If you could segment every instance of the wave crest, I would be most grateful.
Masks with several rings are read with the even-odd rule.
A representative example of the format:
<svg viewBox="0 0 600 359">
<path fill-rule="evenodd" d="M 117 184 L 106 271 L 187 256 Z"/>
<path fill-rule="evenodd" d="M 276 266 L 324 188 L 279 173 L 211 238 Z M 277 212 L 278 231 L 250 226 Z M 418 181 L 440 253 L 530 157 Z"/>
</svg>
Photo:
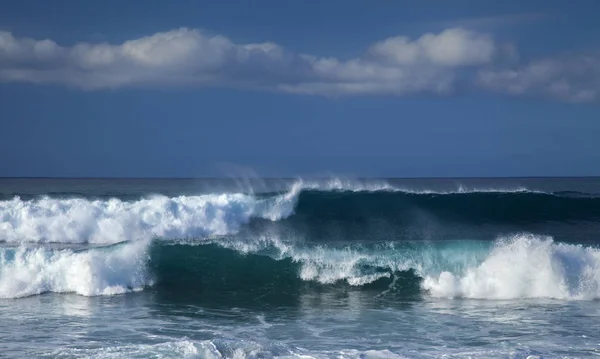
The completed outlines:
<svg viewBox="0 0 600 359">
<path fill-rule="evenodd" d="M 86 250 L 17 247 L 0 249 L 0 298 L 14 298 L 49 292 L 71 292 L 83 295 L 109 295 L 138 290 L 157 284 L 157 290 L 171 292 L 196 290 L 213 295 L 232 291 L 254 295 L 270 292 L 275 288 L 298 294 L 306 282 L 326 286 L 342 284 L 361 289 L 391 291 L 393 295 L 414 295 L 421 290 L 421 294 L 436 297 L 504 300 L 526 298 L 548 298 L 566 300 L 590 300 L 600 298 L 600 248 L 554 242 L 551 238 L 528 234 L 500 239 L 495 242 L 451 241 L 432 244 L 414 243 L 391 243 L 373 246 L 304 246 L 299 243 L 283 243 L 277 240 L 218 242 L 191 245 L 160 242 L 137 241 Z"/>
<path fill-rule="evenodd" d="M 555 242 L 552 238 L 530 234 L 522 234 L 500 239 L 494 242 L 480 241 L 394 242 L 368 245 L 362 244 L 339 246 L 330 245 L 308 246 L 297 243 L 284 242 L 277 238 L 263 237 L 250 241 L 220 241 L 213 244 L 253 258 L 274 271 L 287 273 L 293 271 L 299 281 L 310 282 L 326 285 L 344 283 L 351 286 L 360 287 L 384 280 L 391 286 L 408 289 L 394 292 L 401 295 L 411 294 L 414 287 L 421 287 L 422 294 L 436 297 L 486 299 L 501 300 L 527 298 L 547 298 L 567 300 L 590 300 L 600 298 L 600 248 Z M 233 256 L 224 255 L 221 251 L 222 260 L 230 262 L 230 266 L 245 265 Z M 237 273 L 245 273 L 241 268 Z M 265 268 L 265 274 L 271 272 Z"/>
<path fill-rule="evenodd" d="M 600 299 L 600 249 L 569 244 L 556 243 L 550 238 L 531 235 L 520 235 L 498 241 L 484 261 L 479 265 L 469 268 L 463 273 L 454 273 L 450 271 L 443 271 L 437 276 L 426 276 L 423 282 L 423 288 L 429 291 L 434 297 L 460 297 L 482 299 L 552 298 L 557 299 Z"/>
<path fill-rule="evenodd" d="M 181 238 L 193 237 L 197 238 L 234 233 L 252 218 L 257 217 L 275 221 L 288 216 L 293 213 L 297 192 L 292 191 L 283 195 L 264 199 L 242 194 L 229 194 L 173 197 L 155 196 L 131 202 L 116 199 L 104 200 L 89 200 L 80 198 L 66 199 L 45 198 L 25 201 L 17 198 L 7 201 L 0 201 L 0 240 L 10 242 L 98 243 L 110 244 L 128 240 L 148 239 L 152 237 Z"/>
<path fill-rule="evenodd" d="M 147 250 L 148 242 L 140 241 L 111 247 L 78 251 L 70 249 L 55 250 L 43 247 L 33 248 L 20 247 L 16 248 L 0 248 L 0 298 L 18 298 L 47 292 L 68 293 L 75 293 L 86 296 L 119 294 L 131 291 L 141 290 L 145 287 L 154 284 L 146 266 L 148 259 Z"/>
</svg>

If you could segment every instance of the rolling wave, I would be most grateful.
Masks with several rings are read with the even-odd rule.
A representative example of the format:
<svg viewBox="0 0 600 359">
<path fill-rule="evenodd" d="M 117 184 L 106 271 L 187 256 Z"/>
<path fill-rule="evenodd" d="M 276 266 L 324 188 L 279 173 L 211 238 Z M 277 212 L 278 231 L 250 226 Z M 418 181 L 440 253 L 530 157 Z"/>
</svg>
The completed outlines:
<svg viewBox="0 0 600 359">
<path fill-rule="evenodd" d="M 70 292 L 85 295 L 109 295 L 152 288 L 158 292 L 245 293 L 251 299 L 269 293 L 295 295 L 306 288 L 368 290 L 395 296 L 418 295 L 449 298 L 512 299 L 521 298 L 600 299 L 600 250 L 593 246 L 556 242 L 549 237 L 531 234 L 501 235 L 495 240 L 482 240 L 480 228 L 488 224 L 525 228 L 532 224 L 555 225 L 600 224 L 600 197 L 578 193 L 541 193 L 518 188 L 507 190 L 483 189 L 452 192 L 406 191 L 378 182 L 348 182 L 335 180 L 325 183 L 296 182 L 283 193 L 226 193 L 180 196 L 155 195 L 136 199 L 47 197 L 24 199 L 17 197 L 0 202 L 0 274 L 0 298 L 14 298 L 50 292 Z M 461 226 L 468 233 L 481 240 L 453 240 L 452 230 Z M 436 223 L 443 239 L 431 241 L 427 234 Z M 411 229 L 418 228 L 418 236 L 406 236 Z"/>
<path fill-rule="evenodd" d="M 48 292 L 67 293 L 75 293 L 86 296 L 121 294 L 127 292 L 141 290 L 154 283 L 147 268 L 149 241 L 139 241 L 120 246 L 114 246 L 107 249 L 94 249 L 78 251 L 71 249 L 56 249 L 41 247 L 29 247 L 21 246 L 13 248 L 9 247 L 0 248 L 0 298 L 19 298 Z"/>
<path fill-rule="evenodd" d="M 197 245 L 136 241 L 107 247 L 84 250 L 15 247 L 0 249 L 0 298 L 15 298 L 47 292 L 72 292 L 84 295 L 112 295 L 151 287 L 162 293 L 177 296 L 182 293 L 197 293 L 214 296 L 234 293 L 238 300 L 245 296 L 248 301 L 270 295 L 294 297 L 305 290 L 325 290 L 340 288 L 376 291 L 381 294 L 401 297 L 419 295 L 448 298 L 507 299 L 530 298 L 550 298 L 566 300 L 588 300 L 600 298 L 600 248 L 554 242 L 550 239 L 533 235 L 521 235 L 490 242 L 457 241 L 428 243 L 384 243 L 366 246 L 305 246 L 283 244 L 275 240 L 264 240 L 250 248 L 247 243 L 231 242 L 224 246 L 223 242 Z"/>
<path fill-rule="evenodd" d="M 297 195 L 293 190 L 283 195 L 260 199 L 246 194 L 227 194 L 169 197 L 157 195 L 151 197 L 129 202 L 118 199 L 100 200 L 91 200 L 79 198 L 61 199 L 46 197 L 40 199 L 24 201 L 19 198 L 0 202 L 0 240 L 7 242 L 97 243 L 114 243 L 126 240 L 136 240 L 157 237 L 170 238 L 203 237 L 233 233 L 254 217 L 275 221 L 292 214 Z"/>
<path fill-rule="evenodd" d="M 25 200 L 18 197 L 0 202 L 0 241 L 7 242 L 96 243 L 103 244 L 160 237 L 164 239 L 205 238 L 236 233 L 245 226 L 261 220 L 280 221 L 282 228 L 297 232 L 302 228 L 310 229 L 308 235 L 315 238 L 320 236 L 318 232 L 324 232 L 327 238 L 332 227 L 352 228 L 363 237 L 365 227 L 370 231 L 373 225 L 387 228 L 391 233 L 414 226 L 426 226 L 431 222 L 463 225 L 500 224 L 531 224 L 551 222 L 600 222 L 600 197 L 566 194 L 553 194 L 516 190 L 512 191 L 481 190 L 453 193 L 409 192 L 398 190 L 381 183 L 361 184 L 338 182 L 319 184 L 298 181 L 285 193 L 255 195 L 239 193 L 231 193 L 168 197 L 161 194 L 130 201 L 119 199 L 54 198 L 47 197 Z"/>
<path fill-rule="evenodd" d="M 205 276 L 219 279 L 213 284 L 220 283 L 221 277 L 233 282 L 242 282 L 255 288 L 276 283 L 278 288 L 301 285 L 307 282 L 323 285 L 343 285 L 381 290 L 399 295 L 413 295 L 417 291 L 429 296 L 449 298 L 506 299 L 528 298 L 581 299 L 587 300 L 600 298 L 600 248 L 554 242 L 551 238 L 527 234 L 497 239 L 493 242 L 485 241 L 448 241 L 427 243 L 419 242 L 381 243 L 376 245 L 299 247 L 286 245 L 274 240 L 249 249 L 247 244 L 229 245 L 234 251 L 226 251 L 220 242 L 219 247 L 197 247 L 197 260 L 191 261 L 192 267 Z M 156 273 L 168 273 L 172 277 L 187 278 L 181 272 L 172 267 L 162 271 L 160 266 L 168 264 L 176 258 L 184 257 L 180 251 L 191 250 L 172 246 L 160 249 L 173 252 L 170 259 L 154 268 Z M 207 265 L 212 262 L 225 263 L 221 269 Z M 223 289 L 217 284 L 216 291 Z M 243 257 L 240 253 L 252 254 Z M 239 289 L 236 284 L 232 289 Z"/>
</svg>

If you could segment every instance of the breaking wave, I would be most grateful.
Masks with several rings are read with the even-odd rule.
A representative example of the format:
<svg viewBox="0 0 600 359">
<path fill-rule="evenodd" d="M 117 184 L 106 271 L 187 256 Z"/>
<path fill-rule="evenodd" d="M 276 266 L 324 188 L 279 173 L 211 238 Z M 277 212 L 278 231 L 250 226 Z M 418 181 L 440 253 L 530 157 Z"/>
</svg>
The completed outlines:
<svg viewBox="0 0 600 359">
<path fill-rule="evenodd" d="M 454 241 L 430 243 L 384 243 L 375 245 L 333 246 L 306 246 L 286 244 L 271 240 L 254 243 L 217 243 L 193 244 L 137 241 L 105 247 L 79 250 L 23 247 L 3 248 L 0 253 L 0 298 L 13 298 L 49 292 L 71 292 L 83 295 L 112 295 L 149 288 L 175 296 L 180 293 L 201 293 L 210 297 L 235 292 L 238 300 L 245 296 L 250 301 L 275 291 L 293 296 L 307 290 L 341 288 L 376 291 L 381 294 L 403 297 L 419 295 L 447 298 L 506 299 L 531 298 L 548 298 L 568 300 L 588 300 L 600 298 L 600 249 L 580 245 L 557 243 L 551 239 L 532 235 L 521 235 L 494 241 Z"/>
<path fill-rule="evenodd" d="M 152 237 L 175 238 L 195 237 L 199 238 L 236 232 L 243 225 L 255 217 L 274 221 L 290 215 L 293 211 L 297 193 L 293 190 L 283 195 L 261 199 L 246 194 L 228 194 L 169 197 L 158 195 L 130 202 L 114 198 L 107 200 L 90 200 L 81 198 L 59 199 L 46 197 L 39 199 L 24 201 L 19 198 L 0 202 L 0 240 L 8 242 L 94 243 L 115 243 L 127 240 L 147 239 Z"/>
<path fill-rule="evenodd" d="M 147 270 L 148 252 L 148 241 L 143 241 L 108 248 L 84 250 L 62 249 L 54 249 L 42 247 L 29 248 L 24 246 L 13 248 L 0 248 L 0 298 L 19 298 L 48 292 L 69 293 L 75 293 L 87 296 L 120 294 L 125 292 L 142 290 L 153 282 Z"/>
<path fill-rule="evenodd" d="M 427 219 L 455 224 L 510 223 L 530 223 L 588 221 L 600 221 L 600 198 L 592 196 L 553 194 L 524 191 L 479 190 L 453 193 L 413 192 L 400 191 L 384 183 L 357 183 L 334 180 L 324 183 L 297 182 L 285 193 L 256 195 L 233 193 L 170 197 L 159 195 L 128 201 L 120 199 L 53 198 L 47 197 L 25 200 L 18 197 L 0 202 L 0 241 L 15 243 L 29 242 L 46 243 L 87 243 L 106 244 L 159 237 L 165 239 L 204 238 L 235 233 L 254 220 L 280 221 L 292 227 L 302 221 L 302 226 L 317 229 L 322 225 L 334 222 L 353 225 L 384 221 L 395 226 L 405 228 Z"/>
<path fill-rule="evenodd" d="M 132 200 L 46 197 L 24 200 L 17 197 L 0 202 L 0 270 L 0 298 L 14 298 L 50 292 L 69 292 L 84 295 L 110 295 L 151 288 L 161 293 L 198 292 L 204 295 L 229 291 L 244 293 L 251 299 L 270 293 L 293 296 L 304 290 L 339 288 L 374 291 L 390 296 L 427 296 L 447 298 L 510 299 L 524 298 L 600 299 L 600 249 L 594 246 L 556 241 L 548 236 L 529 234 L 497 235 L 495 240 L 470 240 L 446 238 L 455 226 L 463 226 L 475 239 L 482 224 L 525 226 L 530 224 L 583 223 L 600 224 L 600 198 L 572 193 L 542 193 L 519 189 L 508 191 L 484 190 L 443 193 L 401 191 L 383 183 L 353 183 L 336 180 L 326 183 L 295 182 L 286 192 L 266 194 L 229 193 L 171 197 L 156 195 Z M 425 235 L 432 222 L 449 224 L 437 228 L 444 240 L 431 240 Z M 405 233 L 414 226 L 421 226 L 418 239 Z"/>
</svg>

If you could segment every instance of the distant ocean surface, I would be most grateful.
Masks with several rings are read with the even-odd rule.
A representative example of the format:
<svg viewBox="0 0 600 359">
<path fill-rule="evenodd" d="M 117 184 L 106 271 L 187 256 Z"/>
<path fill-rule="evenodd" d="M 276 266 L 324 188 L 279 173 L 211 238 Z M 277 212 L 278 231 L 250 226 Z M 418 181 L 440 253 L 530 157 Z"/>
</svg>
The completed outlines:
<svg viewBox="0 0 600 359">
<path fill-rule="evenodd" d="M 420 179 L 327 179 L 0 179 L 0 357 L 29 358 L 557 358 L 600 357 L 600 178 Z"/>
</svg>

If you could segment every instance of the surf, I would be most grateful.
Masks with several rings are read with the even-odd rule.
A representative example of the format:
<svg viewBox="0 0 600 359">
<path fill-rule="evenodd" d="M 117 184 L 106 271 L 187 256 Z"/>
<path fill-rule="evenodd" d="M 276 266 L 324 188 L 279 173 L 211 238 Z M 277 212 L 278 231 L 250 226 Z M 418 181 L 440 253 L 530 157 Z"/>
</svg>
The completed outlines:
<svg viewBox="0 0 600 359">
<path fill-rule="evenodd" d="M 287 191 L 276 193 L 220 193 L 169 197 L 162 195 L 152 195 L 133 200 L 114 198 L 104 199 L 48 197 L 25 199 L 18 197 L 0 201 L 0 241 L 15 243 L 26 242 L 49 243 L 88 243 L 105 244 L 123 241 L 153 238 L 171 239 L 194 238 L 200 239 L 236 233 L 247 227 L 261 227 L 261 221 L 278 222 L 280 231 L 296 231 L 306 227 L 309 236 L 328 238 L 330 233 L 340 227 L 350 227 L 363 236 L 367 236 L 373 227 L 389 230 L 391 236 L 396 236 L 400 230 L 413 228 L 417 236 L 429 228 L 440 226 L 495 224 L 500 225 L 532 225 L 548 223 L 600 223 L 600 198 L 593 195 L 565 193 L 544 193 L 519 190 L 502 191 L 493 189 L 479 189 L 472 191 L 433 193 L 429 191 L 409 192 L 381 183 L 349 183 L 337 181 L 322 183 L 299 181 L 292 184 Z"/>
<path fill-rule="evenodd" d="M 600 298 L 600 253 L 591 235 L 600 224 L 600 198 L 593 194 L 567 192 L 547 193 L 520 188 L 506 189 L 484 188 L 443 192 L 407 190 L 391 186 L 383 181 L 359 182 L 336 180 L 317 182 L 298 180 L 280 192 L 215 193 L 177 196 L 149 195 L 136 198 L 89 198 L 77 196 L 23 198 L 17 197 L 0 201 L 0 298 L 16 298 L 52 292 L 81 294 L 85 296 L 112 295 L 152 289 L 160 293 L 247 293 L 253 294 L 284 292 L 294 297 L 304 290 L 356 290 L 400 298 L 410 297 L 465 298 L 500 300 L 531 298 L 550 298 L 564 300 L 590 300 Z M 590 241 L 564 235 L 575 225 Z M 545 232 L 553 228 L 562 236 L 558 240 Z M 542 232 L 522 230 L 541 228 Z"/>
<path fill-rule="evenodd" d="M 262 240 L 252 246 L 245 243 L 215 241 L 200 244 L 138 241 L 84 250 L 17 247 L 0 249 L 0 298 L 15 298 L 51 292 L 80 294 L 85 296 L 112 295 L 143 290 L 154 290 L 169 296 L 197 294 L 214 297 L 235 292 L 238 299 L 244 296 L 251 300 L 273 293 L 287 293 L 288 300 L 306 291 L 341 290 L 371 291 L 373 296 L 384 295 L 388 298 L 426 297 L 507 300 L 530 298 L 546 298 L 564 300 L 592 300 L 600 298 L 600 249 L 588 246 L 560 243 L 549 238 L 528 234 L 498 239 L 493 242 L 485 241 L 411 242 L 352 245 L 303 246 L 299 244 L 283 244 L 275 240 Z"/>
</svg>

